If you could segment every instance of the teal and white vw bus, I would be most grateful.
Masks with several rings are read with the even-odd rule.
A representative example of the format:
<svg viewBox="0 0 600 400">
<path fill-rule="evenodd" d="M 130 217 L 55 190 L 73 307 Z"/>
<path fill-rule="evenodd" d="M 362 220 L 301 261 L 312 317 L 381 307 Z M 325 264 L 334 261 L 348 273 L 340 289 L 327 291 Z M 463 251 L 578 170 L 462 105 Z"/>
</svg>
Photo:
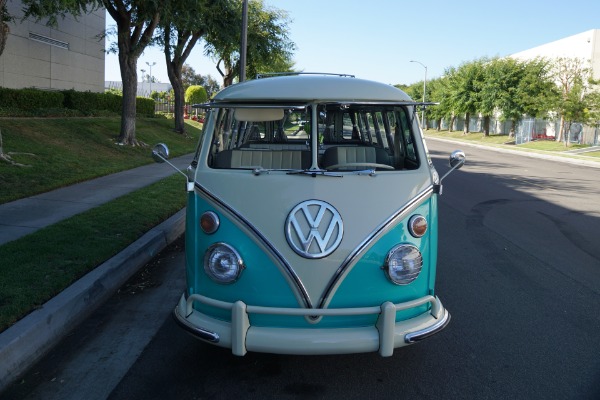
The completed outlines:
<svg viewBox="0 0 600 400">
<path fill-rule="evenodd" d="M 382 356 L 392 356 L 394 349 L 422 340 L 444 329 L 451 317 L 434 291 L 437 251 L 437 199 L 441 189 L 440 179 L 429 159 L 417 117 L 419 105 L 396 87 L 343 75 L 299 74 L 261 78 L 227 87 L 204 106 L 207 115 L 195 157 L 187 171 L 186 263 L 187 285 L 173 316 L 184 329 L 206 342 L 225 347 L 240 356 L 249 351 L 288 354 L 329 354 L 377 352 Z M 464 154 L 457 150 L 450 159 L 454 170 L 464 164 Z M 162 143 L 153 152 L 156 159 L 165 160 L 169 149 Z"/>
</svg>

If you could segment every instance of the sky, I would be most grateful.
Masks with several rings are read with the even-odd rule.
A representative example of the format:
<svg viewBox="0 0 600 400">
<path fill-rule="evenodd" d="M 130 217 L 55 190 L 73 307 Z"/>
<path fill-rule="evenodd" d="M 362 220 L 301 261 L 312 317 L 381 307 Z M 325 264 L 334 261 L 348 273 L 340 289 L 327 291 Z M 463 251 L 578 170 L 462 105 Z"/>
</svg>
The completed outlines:
<svg viewBox="0 0 600 400">
<path fill-rule="evenodd" d="M 505 0 L 501 1 L 479 0 L 428 1 L 382 0 L 263 0 L 266 6 L 286 11 L 289 17 L 289 36 L 297 48 L 294 55 L 295 69 L 310 72 L 342 73 L 390 84 L 410 84 L 424 80 L 427 70 L 427 80 L 442 76 L 446 68 L 484 57 L 506 56 L 592 29 L 600 29 L 600 0 Z M 138 77 L 143 69 L 150 73 L 149 64 L 155 63 L 150 72 L 160 82 L 169 83 L 163 53 L 157 48 L 147 48 L 138 61 Z M 199 42 L 186 62 L 198 73 L 211 76 L 222 83 L 215 61 L 203 55 L 203 44 Z M 105 80 L 121 81 L 117 56 L 106 54 Z M 107 27 L 115 24 L 107 13 Z"/>
</svg>

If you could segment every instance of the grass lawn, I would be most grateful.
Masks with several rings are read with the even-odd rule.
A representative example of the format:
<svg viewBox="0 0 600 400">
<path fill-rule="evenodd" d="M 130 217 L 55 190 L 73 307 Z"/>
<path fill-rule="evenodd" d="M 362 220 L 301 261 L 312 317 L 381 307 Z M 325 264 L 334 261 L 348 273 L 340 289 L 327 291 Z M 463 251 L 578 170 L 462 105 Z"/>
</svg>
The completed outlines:
<svg viewBox="0 0 600 400">
<path fill-rule="evenodd" d="M 147 187 L 43 229 L 19 239 L 0 246 L 0 259 L 2 263 L 0 270 L 0 332 L 4 330 L 57 294 L 79 278 L 122 250 L 146 232 L 183 208 L 186 201 L 186 194 L 183 188 L 183 177 L 175 172 L 172 176 Z"/>
<path fill-rule="evenodd" d="M 557 142 L 553 140 L 537 140 L 516 146 L 514 142 L 514 138 L 510 138 L 507 134 L 491 134 L 487 137 L 482 133 L 478 132 L 470 133 L 466 135 L 461 131 L 455 131 L 451 132 L 445 131 L 438 131 L 429 129 L 425 131 L 425 137 L 432 137 L 445 138 L 486 145 L 497 146 L 506 146 L 510 145 L 512 149 L 524 151 L 536 151 L 551 152 L 556 154 L 565 155 L 564 152 L 572 150 L 581 149 L 591 147 L 588 145 L 571 144 L 566 147 L 563 142 Z M 598 157 L 597 152 L 584 153 L 585 156 L 594 157 Z"/>
<path fill-rule="evenodd" d="M 486 144 L 504 144 L 508 142 L 512 142 L 514 140 L 505 134 L 491 134 L 487 137 L 482 133 L 478 132 L 470 133 L 466 135 L 461 131 L 438 131 L 429 129 L 425 131 L 425 136 L 429 136 L 470 142 Z"/>
<path fill-rule="evenodd" d="M 18 167 L 0 161 L 0 204 L 41 193 L 64 186 L 154 162 L 150 156 L 151 147 L 138 147 L 120 146 L 115 143 L 120 127 L 120 118 L 109 118 L 22 118 L 0 119 L 0 131 L 2 135 L 4 152 L 9 154 L 14 161 L 28 166 Z M 201 125 L 193 121 L 186 120 L 187 137 L 173 132 L 173 121 L 162 118 L 138 118 L 136 125 L 136 138 L 151 146 L 159 142 L 168 143 L 172 157 L 193 152 L 200 134 Z"/>
<path fill-rule="evenodd" d="M 172 176 L 130 194 L 14 241 L 0 246 L 0 331 L 4 330 L 61 291 L 79 278 L 122 250 L 146 232 L 184 207 L 186 198 L 181 175 L 174 171 Z M 186 121 L 187 137 L 173 132 L 173 121 L 160 118 L 137 119 L 136 138 L 151 146 L 147 147 L 128 147 L 115 144 L 120 125 L 120 118 L 108 117 L 104 118 L 76 118 L 36 119 L 28 118 L 0 119 L 4 152 L 9 154 L 15 162 L 28 165 L 20 168 L 0 160 L 0 204 L 60 187 L 153 162 L 150 154 L 152 145 L 159 142 L 168 144 L 172 156 L 192 153 L 195 149 L 202 125 L 192 121 Z"/>
</svg>

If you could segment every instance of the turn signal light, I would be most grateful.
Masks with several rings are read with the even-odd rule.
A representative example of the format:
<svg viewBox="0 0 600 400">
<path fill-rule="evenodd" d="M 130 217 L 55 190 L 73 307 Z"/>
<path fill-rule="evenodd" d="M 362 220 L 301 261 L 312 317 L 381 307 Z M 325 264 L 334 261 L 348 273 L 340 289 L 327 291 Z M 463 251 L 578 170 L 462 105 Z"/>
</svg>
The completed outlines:
<svg viewBox="0 0 600 400">
<path fill-rule="evenodd" d="M 426 218 L 421 215 L 413 215 L 409 220 L 408 225 L 409 231 L 413 237 L 419 238 L 425 235 L 426 231 L 427 231 L 428 225 Z"/>
<path fill-rule="evenodd" d="M 211 211 L 207 211 L 202 214 L 200 218 L 200 226 L 203 231 L 207 234 L 213 234 L 218 230 L 220 223 L 219 216 L 218 218 L 217 214 Z"/>
</svg>

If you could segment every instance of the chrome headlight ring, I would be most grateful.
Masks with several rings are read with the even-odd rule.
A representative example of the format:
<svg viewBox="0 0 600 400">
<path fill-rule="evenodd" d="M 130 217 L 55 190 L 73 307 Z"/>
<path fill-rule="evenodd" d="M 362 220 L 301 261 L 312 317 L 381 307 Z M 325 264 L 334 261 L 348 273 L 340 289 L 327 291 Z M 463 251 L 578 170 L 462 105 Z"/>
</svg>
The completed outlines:
<svg viewBox="0 0 600 400">
<path fill-rule="evenodd" d="M 241 257 L 237 251 L 231 246 L 222 242 L 211 245 L 206 251 L 204 257 L 204 269 L 207 275 L 214 281 L 221 284 L 230 284 L 236 282 L 241 274 L 245 266 Z"/>
<path fill-rule="evenodd" d="M 414 281 L 419 275 L 422 269 L 423 261 L 421 253 L 417 247 L 411 244 L 404 243 L 395 246 L 387 254 L 383 268 L 388 279 L 393 283 L 397 285 L 407 285 Z"/>
</svg>

